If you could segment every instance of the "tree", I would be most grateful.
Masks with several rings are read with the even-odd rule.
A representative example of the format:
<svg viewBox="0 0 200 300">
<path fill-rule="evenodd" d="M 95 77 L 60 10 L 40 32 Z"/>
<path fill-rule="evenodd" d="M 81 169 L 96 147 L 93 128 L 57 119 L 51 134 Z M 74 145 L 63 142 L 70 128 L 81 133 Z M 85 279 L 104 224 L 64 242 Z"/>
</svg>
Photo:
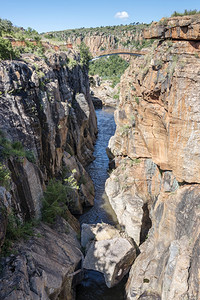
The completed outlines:
<svg viewBox="0 0 200 300">
<path fill-rule="evenodd" d="M 12 59 L 16 58 L 16 54 L 12 47 L 12 45 L 10 41 L 2 38 L 0 38 L 0 59 L 4 59 L 4 60 L 8 59 Z"/>
<path fill-rule="evenodd" d="M 88 47 L 82 42 L 79 48 L 80 54 L 80 61 L 81 65 L 85 65 L 88 69 L 89 65 L 89 62 L 92 58 L 92 56 L 89 50 L 89 47 Z"/>
</svg>

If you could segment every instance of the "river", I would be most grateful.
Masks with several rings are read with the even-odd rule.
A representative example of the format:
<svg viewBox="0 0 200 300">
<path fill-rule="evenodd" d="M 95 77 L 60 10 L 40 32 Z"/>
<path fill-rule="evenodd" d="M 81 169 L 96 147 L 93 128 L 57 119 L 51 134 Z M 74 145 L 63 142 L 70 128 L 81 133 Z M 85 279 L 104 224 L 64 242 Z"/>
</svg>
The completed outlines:
<svg viewBox="0 0 200 300">
<path fill-rule="evenodd" d="M 97 224 L 95 223 L 103 222 L 115 225 L 117 224 L 117 220 L 115 214 L 112 209 L 105 194 L 105 183 L 108 176 L 108 166 L 109 160 L 107 156 L 106 151 L 110 137 L 114 135 L 116 127 L 114 119 L 114 108 L 104 107 L 101 109 L 96 110 L 98 129 L 98 137 L 95 146 L 94 154 L 95 160 L 86 168 L 93 181 L 95 188 L 95 193 L 94 206 L 82 215 L 79 219 L 80 223 Z M 77 293 L 76 300 L 124 300 L 124 287 L 126 279 L 116 286 L 110 289 L 106 286 L 103 275 L 100 272 L 89 270 L 85 272 L 85 276 L 81 283 L 77 287 Z"/>
</svg>

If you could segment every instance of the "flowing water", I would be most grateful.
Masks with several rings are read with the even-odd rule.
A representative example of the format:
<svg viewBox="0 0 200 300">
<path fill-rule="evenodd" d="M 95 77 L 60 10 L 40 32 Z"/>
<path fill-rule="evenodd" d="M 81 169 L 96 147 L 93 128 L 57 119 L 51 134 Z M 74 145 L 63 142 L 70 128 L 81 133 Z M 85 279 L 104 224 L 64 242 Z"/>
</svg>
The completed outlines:
<svg viewBox="0 0 200 300">
<path fill-rule="evenodd" d="M 94 153 L 95 159 L 86 169 L 90 175 L 93 181 L 95 188 L 95 195 L 94 206 L 82 215 L 79 219 L 80 223 L 97 224 L 95 223 L 103 222 L 115 225 L 117 221 L 115 215 L 109 203 L 105 194 L 105 182 L 108 177 L 108 166 L 109 160 L 106 151 L 110 137 L 114 135 L 116 127 L 114 119 L 114 109 L 109 107 L 104 107 L 101 109 L 96 110 L 98 129 L 98 137 L 96 142 L 95 149 Z"/>
<path fill-rule="evenodd" d="M 105 194 L 105 182 L 108 177 L 108 166 L 109 160 L 106 153 L 106 149 L 109 140 L 114 134 L 116 126 L 114 120 L 114 109 L 106 107 L 96 110 L 98 129 L 98 136 L 95 147 L 94 155 L 96 159 L 88 166 L 87 170 L 93 180 L 95 188 L 95 195 L 94 206 L 82 215 L 79 219 L 81 224 L 86 223 L 94 224 L 96 223 L 103 222 L 115 225 L 117 224 L 117 220 Z M 77 293 L 76 300 L 124 300 L 124 288 L 126 277 L 118 285 L 110 289 L 106 286 L 103 275 L 99 272 L 91 270 L 87 270 L 85 274 L 84 278 L 77 287 L 76 291 Z"/>
</svg>

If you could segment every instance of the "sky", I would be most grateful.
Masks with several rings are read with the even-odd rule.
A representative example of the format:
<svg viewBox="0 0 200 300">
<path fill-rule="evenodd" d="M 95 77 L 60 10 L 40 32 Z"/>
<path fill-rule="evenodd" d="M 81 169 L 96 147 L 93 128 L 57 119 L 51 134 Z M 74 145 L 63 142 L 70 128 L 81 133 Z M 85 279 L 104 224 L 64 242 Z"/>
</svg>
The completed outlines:
<svg viewBox="0 0 200 300">
<path fill-rule="evenodd" d="M 68 29 L 86 27 L 94 27 L 111 25 L 128 24 L 135 22 L 145 23 L 149 23 L 152 21 L 158 21 L 163 17 L 168 17 L 175 11 L 182 12 L 186 9 L 195 9 L 200 10 L 200 0 L 164 0 L 136 0 L 95 0 L 90 1 L 78 0 L 75 1 L 71 0 L 47 0 L 0 0 L 0 18 L 10 20 L 14 25 L 26 28 L 30 27 L 37 30 L 39 33 L 44 32 Z"/>
</svg>

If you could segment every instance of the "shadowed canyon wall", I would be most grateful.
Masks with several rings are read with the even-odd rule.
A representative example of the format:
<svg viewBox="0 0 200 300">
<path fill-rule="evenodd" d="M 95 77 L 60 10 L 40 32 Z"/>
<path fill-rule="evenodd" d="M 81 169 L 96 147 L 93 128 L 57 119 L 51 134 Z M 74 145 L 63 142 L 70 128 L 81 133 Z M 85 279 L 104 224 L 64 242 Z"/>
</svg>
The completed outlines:
<svg viewBox="0 0 200 300">
<path fill-rule="evenodd" d="M 68 208 L 74 213 L 82 213 L 83 205 L 89 206 L 93 205 L 94 194 L 93 183 L 83 167 L 93 159 L 93 147 L 96 137 L 97 129 L 95 112 L 90 97 L 88 75 L 85 67 L 78 64 L 72 68 L 67 66 L 70 57 L 76 60 L 76 56 L 69 53 L 62 53 L 50 54 L 46 61 L 31 54 L 24 55 L 21 61 L 1 61 L 0 66 L 0 91 L 1 165 L 10 172 L 9 189 L 0 186 L 0 217 L 1 221 L 0 240 L 3 245 L 7 226 L 9 226 L 8 215 L 12 213 L 21 221 L 27 221 L 41 216 L 42 198 L 45 187 L 51 178 L 62 178 L 64 172 L 66 177 L 72 175 L 80 188 L 74 191 L 73 199 Z M 15 245 L 16 254 L 12 254 L 9 258 L 2 260 L 2 267 L 0 289 L 0 298 L 5 299 L 72 299 L 73 295 L 72 286 L 73 273 L 77 267 L 82 257 L 78 240 L 79 224 L 69 211 L 65 211 L 67 221 L 61 219 L 56 220 L 56 224 L 50 227 L 43 224 L 36 226 L 34 234 L 28 242 L 22 241 Z M 28 155 L 24 157 L 12 152 L 16 146 L 19 141 Z M 12 149 L 10 153 L 4 153 L 7 148 Z"/>
</svg>

